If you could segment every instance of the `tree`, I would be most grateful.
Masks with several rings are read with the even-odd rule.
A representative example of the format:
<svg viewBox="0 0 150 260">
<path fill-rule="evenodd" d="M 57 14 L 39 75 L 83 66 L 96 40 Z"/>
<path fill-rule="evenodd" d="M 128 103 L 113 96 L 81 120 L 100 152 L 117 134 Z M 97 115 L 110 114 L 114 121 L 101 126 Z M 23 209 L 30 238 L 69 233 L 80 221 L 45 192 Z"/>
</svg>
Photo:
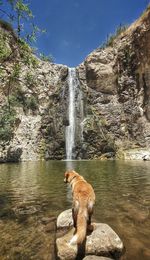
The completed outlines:
<svg viewBox="0 0 150 260">
<path fill-rule="evenodd" d="M 11 23 L 16 30 L 18 38 L 22 37 L 23 39 L 28 41 L 29 42 L 36 41 L 36 34 L 41 32 L 45 32 L 45 30 L 41 30 L 37 25 L 35 25 L 33 21 L 34 17 L 29 5 L 26 0 L 0 0 L 0 17 L 3 18 Z M 28 30 L 25 34 L 24 28 L 28 23 Z"/>
<path fill-rule="evenodd" d="M 33 17 L 32 11 L 30 10 L 28 5 L 24 3 L 23 4 L 23 0 L 13 0 L 13 1 L 11 0 L 12 4 L 12 9 L 13 7 L 14 12 L 16 12 L 17 28 L 17 32 L 19 39 L 20 37 L 20 36 L 23 24 L 21 22 L 25 20 L 26 22 L 28 19 L 32 19 Z"/>
</svg>

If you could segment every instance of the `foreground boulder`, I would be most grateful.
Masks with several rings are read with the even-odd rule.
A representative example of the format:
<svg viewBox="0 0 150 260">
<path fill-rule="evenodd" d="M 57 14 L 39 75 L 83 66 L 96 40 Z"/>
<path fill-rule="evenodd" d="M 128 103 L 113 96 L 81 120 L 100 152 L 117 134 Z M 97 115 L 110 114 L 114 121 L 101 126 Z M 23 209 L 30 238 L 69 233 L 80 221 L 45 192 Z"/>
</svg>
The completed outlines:
<svg viewBox="0 0 150 260">
<path fill-rule="evenodd" d="M 91 255 L 90 256 L 90 257 L 99 256 L 111 257 L 111 259 L 119 259 L 121 256 L 123 252 L 123 244 L 121 240 L 118 236 L 112 229 L 111 227 L 106 224 L 100 223 L 94 223 L 93 226 L 93 231 L 91 234 L 87 235 L 86 242 L 84 250 L 85 252 L 85 256 Z M 75 260 L 78 254 L 78 250 L 77 245 L 70 245 L 69 242 L 71 239 L 74 233 L 74 228 L 70 230 L 64 235 L 56 240 L 57 254 L 59 259 L 64 260 Z M 64 216 L 68 214 L 65 213 L 69 213 L 68 215 L 69 219 L 71 217 L 70 212 L 69 210 L 62 213 L 64 214 L 59 215 L 57 222 L 57 228 L 60 221 L 63 226 L 63 227 L 67 227 L 63 224 L 67 223 L 67 220 L 64 219 Z M 72 221 L 68 219 L 68 224 Z M 61 216 L 62 218 L 62 223 L 61 221 Z M 68 225 L 69 229 L 70 225 Z"/>
</svg>

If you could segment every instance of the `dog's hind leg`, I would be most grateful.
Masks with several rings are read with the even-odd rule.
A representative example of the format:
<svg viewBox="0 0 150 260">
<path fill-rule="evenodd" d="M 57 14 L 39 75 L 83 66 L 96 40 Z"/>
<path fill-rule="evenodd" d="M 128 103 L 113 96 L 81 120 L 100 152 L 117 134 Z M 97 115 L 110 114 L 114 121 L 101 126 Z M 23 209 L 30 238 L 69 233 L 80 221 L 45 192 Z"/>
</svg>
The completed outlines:
<svg viewBox="0 0 150 260">
<path fill-rule="evenodd" d="M 73 207 L 72 210 L 73 224 L 74 228 L 76 228 L 77 221 L 77 217 L 74 209 Z"/>
<path fill-rule="evenodd" d="M 73 223 L 75 230 L 77 227 L 77 217 L 79 208 L 79 204 L 78 201 L 76 201 L 73 203 L 72 214 L 73 219 Z"/>
<path fill-rule="evenodd" d="M 88 231 L 92 231 L 93 230 L 93 226 L 91 224 L 91 219 L 93 212 L 93 202 L 89 202 L 88 207 L 88 214 L 87 227 Z"/>
</svg>

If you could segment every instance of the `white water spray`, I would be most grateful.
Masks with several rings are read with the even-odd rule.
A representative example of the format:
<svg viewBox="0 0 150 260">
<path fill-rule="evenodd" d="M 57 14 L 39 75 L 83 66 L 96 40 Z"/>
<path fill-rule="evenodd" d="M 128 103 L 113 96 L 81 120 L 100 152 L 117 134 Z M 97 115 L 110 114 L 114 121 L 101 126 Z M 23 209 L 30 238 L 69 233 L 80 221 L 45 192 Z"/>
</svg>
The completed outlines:
<svg viewBox="0 0 150 260">
<path fill-rule="evenodd" d="M 76 75 L 76 69 L 74 68 L 69 68 L 68 71 L 68 77 L 69 95 L 69 106 L 68 110 L 69 116 L 69 124 L 66 128 L 66 154 L 67 160 L 71 160 L 74 159 L 73 156 L 73 150 L 75 146 L 75 116 L 76 118 L 75 111 L 75 96 L 78 85 L 79 84 Z"/>
</svg>

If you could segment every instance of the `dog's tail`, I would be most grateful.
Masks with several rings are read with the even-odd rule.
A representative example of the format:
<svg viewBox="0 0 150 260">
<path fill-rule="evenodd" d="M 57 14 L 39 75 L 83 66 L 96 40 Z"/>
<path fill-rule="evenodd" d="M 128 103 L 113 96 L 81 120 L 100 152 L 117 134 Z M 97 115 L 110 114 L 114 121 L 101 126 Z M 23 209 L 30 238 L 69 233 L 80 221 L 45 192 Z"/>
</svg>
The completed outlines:
<svg viewBox="0 0 150 260">
<path fill-rule="evenodd" d="M 77 231 L 75 235 L 73 237 L 70 242 L 70 244 L 76 244 L 81 245 L 84 241 L 86 236 L 87 226 L 87 216 L 88 216 L 87 212 L 87 208 L 82 208 L 81 210 L 80 208 L 77 216 Z"/>
</svg>

